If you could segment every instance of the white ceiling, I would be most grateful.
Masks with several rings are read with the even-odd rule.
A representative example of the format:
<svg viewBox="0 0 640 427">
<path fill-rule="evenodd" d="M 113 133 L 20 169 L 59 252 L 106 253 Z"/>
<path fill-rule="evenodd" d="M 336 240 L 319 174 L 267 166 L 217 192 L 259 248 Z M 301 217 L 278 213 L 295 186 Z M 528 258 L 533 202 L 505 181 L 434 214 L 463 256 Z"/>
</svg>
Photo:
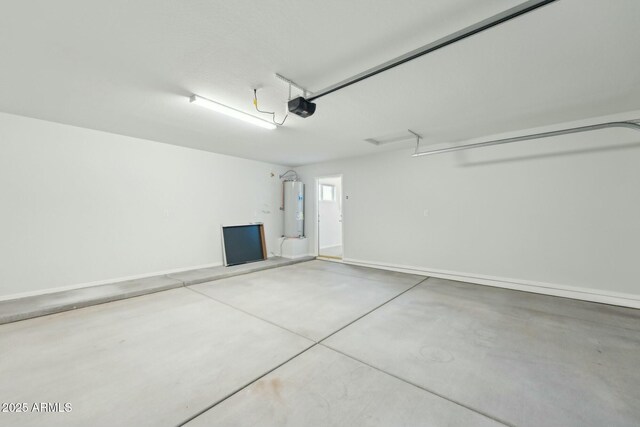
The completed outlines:
<svg viewBox="0 0 640 427">
<path fill-rule="evenodd" d="M 288 88 L 273 76 L 278 72 L 315 91 L 517 4 L 514 0 L 358 0 L 252 0 L 217 1 L 205 0 L 95 0 L 4 0 L 0 7 L 0 111 L 217 152 L 289 165 L 297 165 L 397 148 L 405 143 L 373 146 L 363 139 L 399 133 L 408 128 L 423 134 L 427 143 L 453 141 L 608 114 L 640 109 L 640 0 L 560 0 L 534 12 L 318 100 L 317 114 L 309 118 L 289 117 L 284 127 L 269 132 L 189 104 L 188 96 L 193 93 L 251 112 L 252 88 L 260 86 L 261 106 L 284 113 Z"/>
</svg>

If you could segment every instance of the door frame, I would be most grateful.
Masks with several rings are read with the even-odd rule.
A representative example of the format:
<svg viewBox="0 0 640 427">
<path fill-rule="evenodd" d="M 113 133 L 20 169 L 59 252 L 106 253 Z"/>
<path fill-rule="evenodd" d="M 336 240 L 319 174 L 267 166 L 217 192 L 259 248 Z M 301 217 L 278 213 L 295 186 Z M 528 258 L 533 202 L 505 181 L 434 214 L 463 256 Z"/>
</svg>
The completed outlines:
<svg viewBox="0 0 640 427">
<path fill-rule="evenodd" d="M 332 174 L 328 175 L 318 176 L 315 179 L 314 197 L 315 201 L 314 205 L 315 209 L 314 221 L 315 227 L 315 236 L 314 255 L 324 260 L 336 262 L 343 262 L 344 256 L 344 231 L 345 217 L 344 212 L 345 208 L 344 183 L 344 178 L 343 174 Z M 320 194 L 319 190 L 320 186 L 320 181 L 328 178 L 340 178 L 340 204 L 342 221 L 341 226 L 342 257 L 339 259 L 320 255 L 320 220 L 319 222 L 320 215 L 319 208 Z"/>
</svg>

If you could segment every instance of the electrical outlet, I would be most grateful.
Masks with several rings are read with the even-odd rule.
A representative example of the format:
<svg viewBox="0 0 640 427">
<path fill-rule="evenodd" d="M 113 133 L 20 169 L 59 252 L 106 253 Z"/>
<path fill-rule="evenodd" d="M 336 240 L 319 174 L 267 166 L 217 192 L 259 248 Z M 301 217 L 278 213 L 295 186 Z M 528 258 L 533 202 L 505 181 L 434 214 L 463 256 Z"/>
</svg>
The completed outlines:
<svg viewBox="0 0 640 427">
<path fill-rule="evenodd" d="M 423 213 L 424 217 L 428 217 L 429 213 L 428 209 L 424 209 Z"/>
</svg>

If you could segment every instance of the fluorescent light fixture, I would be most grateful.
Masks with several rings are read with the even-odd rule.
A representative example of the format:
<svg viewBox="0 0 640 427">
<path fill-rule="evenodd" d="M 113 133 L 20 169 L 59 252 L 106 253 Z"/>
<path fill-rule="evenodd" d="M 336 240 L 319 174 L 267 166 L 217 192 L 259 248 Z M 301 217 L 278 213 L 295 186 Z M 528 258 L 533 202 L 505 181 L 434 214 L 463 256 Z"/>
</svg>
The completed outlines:
<svg viewBox="0 0 640 427">
<path fill-rule="evenodd" d="M 190 98 L 190 102 L 192 103 L 226 115 L 243 121 L 266 129 L 275 129 L 278 127 L 271 122 L 267 121 L 246 113 L 208 99 L 193 94 Z"/>
</svg>

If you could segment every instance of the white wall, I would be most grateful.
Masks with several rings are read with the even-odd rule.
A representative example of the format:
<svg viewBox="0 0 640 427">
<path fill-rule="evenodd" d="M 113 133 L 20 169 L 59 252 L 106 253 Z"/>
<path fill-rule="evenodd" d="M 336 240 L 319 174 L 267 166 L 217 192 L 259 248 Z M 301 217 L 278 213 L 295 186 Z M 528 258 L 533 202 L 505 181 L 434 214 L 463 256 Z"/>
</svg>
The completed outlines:
<svg viewBox="0 0 640 427">
<path fill-rule="evenodd" d="M 276 240 L 282 233 L 282 218 L 280 210 L 281 188 L 278 177 L 285 169 L 279 166 L 17 116 L 0 113 L 0 298 L 40 292 L 47 289 L 78 286 L 91 282 L 98 282 L 206 265 L 219 265 L 222 261 L 219 225 L 264 221 L 269 253 L 277 251 Z"/>
<path fill-rule="evenodd" d="M 318 200 L 318 206 L 320 219 L 319 236 L 319 249 L 329 248 L 342 245 L 341 200 L 341 182 L 340 178 L 324 178 L 319 181 L 320 185 L 325 184 L 335 186 L 335 200 L 330 201 L 326 200 Z"/>
<path fill-rule="evenodd" d="M 612 129 L 419 158 L 410 158 L 411 149 L 302 167 L 296 170 L 312 192 L 315 177 L 343 173 L 343 191 L 348 200 L 343 200 L 344 260 L 420 272 L 463 280 L 640 307 L 640 280 L 638 273 L 640 254 L 640 133 L 624 129 Z M 309 220 L 306 225 L 311 244 L 315 245 L 315 224 Z M 640 118 L 640 111 L 611 117 L 611 119 Z M 567 124 L 582 125 L 608 119 L 603 118 Z"/>
</svg>

